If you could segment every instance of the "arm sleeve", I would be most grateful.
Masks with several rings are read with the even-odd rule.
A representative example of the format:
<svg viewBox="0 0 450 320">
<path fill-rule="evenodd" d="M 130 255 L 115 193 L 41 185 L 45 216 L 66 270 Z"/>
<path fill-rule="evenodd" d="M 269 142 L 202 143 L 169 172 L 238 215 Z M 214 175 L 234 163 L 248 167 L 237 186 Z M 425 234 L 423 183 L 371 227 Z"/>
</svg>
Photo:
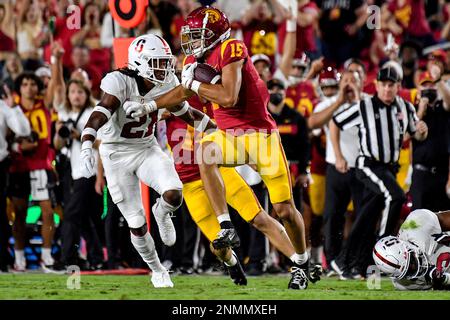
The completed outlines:
<svg viewBox="0 0 450 320">
<path fill-rule="evenodd" d="M 116 97 L 120 101 L 121 105 L 126 101 L 127 95 L 127 86 L 125 78 L 126 76 L 117 71 L 107 74 L 101 81 L 100 89 L 104 92 L 111 95 Z"/>
<path fill-rule="evenodd" d="M 338 127 L 342 130 L 346 130 L 355 126 L 358 126 L 361 122 L 361 117 L 359 109 L 360 109 L 360 103 L 356 103 L 352 105 L 338 113 L 333 116 L 333 120 Z"/>
<path fill-rule="evenodd" d="M 310 160 L 311 146 L 308 135 L 307 123 L 304 117 L 300 116 L 298 122 L 298 137 L 299 145 L 297 149 L 298 150 L 299 170 L 302 174 L 307 172 L 307 168 Z"/>
<path fill-rule="evenodd" d="M 27 118 L 24 114 L 19 106 L 12 108 L 9 107 L 2 102 L 1 103 L 1 111 L 4 113 L 7 125 L 17 136 L 29 136 L 31 133 L 31 129 L 30 124 Z"/>
</svg>

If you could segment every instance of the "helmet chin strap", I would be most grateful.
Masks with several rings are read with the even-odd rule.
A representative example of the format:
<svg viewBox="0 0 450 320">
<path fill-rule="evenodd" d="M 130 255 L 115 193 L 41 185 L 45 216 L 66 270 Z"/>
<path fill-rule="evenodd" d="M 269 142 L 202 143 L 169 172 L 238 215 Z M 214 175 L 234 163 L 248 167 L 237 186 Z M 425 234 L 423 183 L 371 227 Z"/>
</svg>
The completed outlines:
<svg viewBox="0 0 450 320">
<path fill-rule="evenodd" d="M 204 48 L 204 38 L 203 33 L 204 35 L 204 30 L 202 30 L 202 36 L 201 47 L 197 49 L 201 49 L 196 53 L 194 53 L 194 55 L 197 59 L 198 58 L 202 57 L 204 53 L 214 47 L 219 43 L 223 42 L 229 38 L 231 33 L 231 29 L 228 29 L 227 31 L 222 34 L 219 38 L 210 45 L 208 47 Z"/>
</svg>

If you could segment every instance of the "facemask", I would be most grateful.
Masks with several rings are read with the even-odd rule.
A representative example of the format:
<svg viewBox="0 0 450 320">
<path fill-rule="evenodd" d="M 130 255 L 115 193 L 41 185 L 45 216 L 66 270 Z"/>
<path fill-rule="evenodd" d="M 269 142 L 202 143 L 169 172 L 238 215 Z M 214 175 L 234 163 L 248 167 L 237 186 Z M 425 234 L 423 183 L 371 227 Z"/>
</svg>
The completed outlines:
<svg viewBox="0 0 450 320">
<path fill-rule="evenodd" d="M 280 93 L 271 93 L 270 96 L 270 102 L 275 105 L 278 106 L 283 100 L 283 95 Z"/>
<path fill-rule="evenodd" d="M 437 90 L 435 89 L 425 89 L 421 90 L 421 97 L 423 97 L 428 98 L 429 102 L 429 104 L 433 104 L 436 101 L 437 97 Z"/>
</svg>

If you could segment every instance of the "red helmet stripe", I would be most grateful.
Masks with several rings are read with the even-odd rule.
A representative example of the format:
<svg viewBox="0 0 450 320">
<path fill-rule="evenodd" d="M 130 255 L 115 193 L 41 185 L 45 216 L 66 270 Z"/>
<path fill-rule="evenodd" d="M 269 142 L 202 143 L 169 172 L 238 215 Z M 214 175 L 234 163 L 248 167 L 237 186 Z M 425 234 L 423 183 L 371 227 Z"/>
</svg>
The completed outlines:
<svg viewBox="0 0 450 320">
<path fill-rule="evenodd" d="M 398 269 L 400 269 L 400 266 L 390 261 L 385 258 L 379 253 L 378 253 L 376 249 L 374 247 L 374 252 L 377 257 L 382 261 L 392 267 L 394 267 Z"/>
</svg>

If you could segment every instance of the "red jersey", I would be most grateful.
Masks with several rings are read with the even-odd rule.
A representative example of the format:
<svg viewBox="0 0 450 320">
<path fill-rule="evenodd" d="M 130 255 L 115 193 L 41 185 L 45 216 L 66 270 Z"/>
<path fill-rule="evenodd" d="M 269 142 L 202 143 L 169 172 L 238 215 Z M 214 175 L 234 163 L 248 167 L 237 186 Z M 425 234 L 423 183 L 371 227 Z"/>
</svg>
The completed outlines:
<svg viewBox="0 0 450 320">
<path fill-rule="evenodd" d="M 179 118 L 172 115 L 169 119 L 166 119 L 166 132 L 168 143 L 171 148 L 176 170 L 182 182 L 187 183 L 201 179 L 199 168 L 195 159 L 195 150 L 200 145 L 201 133 L 197 132 L 195 129 Z M 197 96 L 193 96 L 188 100 L 190 105 L 194 108 L 212 116 L 211 104 L 209 102 L 205 105 L 202 104 Z"/>
<path fill-rule="evenodd" d="M 38 146 L 35 151 L 28 155 L 18 154 L 14 153 L 12 164 L 10 168 L 11 172 L 23 172 L 43 169 L 48 170 L 52 170 L 52 162 L 55 157 L 55 153 L 51 146 L 51 132 L 52 124 L 50 111 L 45 106 L 43 100 L 39 99 L 31 110 L 27 110 L 22 107 L 23 112 L 30 122 L 31 130 L 37 134 L 38 140 Z"/>
<path fill-rule="evenodd" d="M 257 54 L 264 54 L 270 58 L 272 67 L 272 71 L 275 71 L 275 57 L 277 49 L 277 31 L 278 27 L 272 20 L 268 20 L 264 21 L 253 20 L 250 24 L 242 27 L 243 37 L 244 42 L 248 49 L 250 57 Z"/>
<path fill-rule="evenodd" d="M 390 0 L 388 6 L 388 10 L 393 13 L 397 21 L 402 27 L 406 32 L 414 36 L 424 36 L 431 33 L 431 30 L 426 17 L 425 6 L 424 0 L 407 0 L 401 5 L 398 4 L 399 0 Z"/>
<path fill-rule="evenodd" d="M 235 129 L 245 129 L 264 130 L 271 131 L 276 129 L 276 123 L 270 115 L 267 109 L 269 98 L 269 93 L 265 83 L 259 76 L 248 54 L 247 48 L 243 42 L 235 39 L 230 39 L 213 49 L 206 62 L 215 68 L 220 73 L 225 66 L 229 64 L 240 60 L 244 60 L 242 71 L 242 81 L 236 105 L 232 107 L 225 108 L 213 103 L 213 109 L 214 117 L 220 130 Z M 186 58 L 186 63 L 191 63 L 196 60 L 193 56 Z"/>
<path fill-rule="evenodd" d="M 294 86 L 288 88 L 286 94 L 286 104 L 300 113 L 305 117 L 309 117 L 311 115 L 314 105 L 317 101 L 318 97 L 316 93 L 315 89 L 313 85 L 310 81 L 303 81 L 298 84 Z"/>
</svg>

